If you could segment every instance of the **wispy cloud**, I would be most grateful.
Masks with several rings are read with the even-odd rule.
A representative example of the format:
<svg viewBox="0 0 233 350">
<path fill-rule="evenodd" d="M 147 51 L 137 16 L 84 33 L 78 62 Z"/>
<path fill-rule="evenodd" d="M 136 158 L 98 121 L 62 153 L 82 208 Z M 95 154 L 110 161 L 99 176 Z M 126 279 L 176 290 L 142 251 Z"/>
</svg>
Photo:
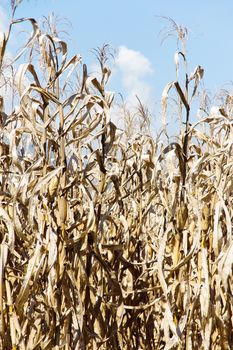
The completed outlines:
<svg viewBox="0 0 233 350">
<path fill-rule="evenodd" d="M 140 98 L 142 102 L 146 104 L 150 104 L 152 93 L 150 84 L 147 82 L 147 78 L 153 73 L 153 69 L 151 63 L 148 58 L 144 56 L 141 52 L 130 49 L 125 46 L 120 46 L 118 52 L 116 59 L 116 69 L 120 72 L 121 76 L 122 85 L 126 92 L 126 101 L 133 104 L 136 102 L 135 97 L 136 95 Z"/>
</svg>

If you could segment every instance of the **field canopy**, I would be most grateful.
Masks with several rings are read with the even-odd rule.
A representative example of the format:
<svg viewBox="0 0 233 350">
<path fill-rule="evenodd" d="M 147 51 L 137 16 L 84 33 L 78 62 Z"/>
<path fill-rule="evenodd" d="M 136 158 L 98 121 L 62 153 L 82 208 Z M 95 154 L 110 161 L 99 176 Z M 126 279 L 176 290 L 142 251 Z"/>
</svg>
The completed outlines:
<svg viewBox="0 0 233 350">
<path fill-rule="evenodd" d="M 221 106 L 211 110 L 207 105 L 202 118 L 190 125 L 191 104 L 205 71 L 199 66 L 189 75 L 184 44 L 176 57 L 177 80 L 165 86 L 162 98 L 164 129 L 167 123 L 169 94 L 174 91 L 182 127 L 174 143 L 163 137 L 153 138 L 144 124 L 139 123 L 137 133 L 118 128 L 111 118 L 114 94 L 105 89 L 111 72 L 108 66 L 109 49 L 107 45 L 96 51 L 101 73 L 101 78 L 90 75 L 79 54 L 69 58 L 67 44 L 50 32 L 43 32 L 33 18 L 13 20 L 7 33 L 0 33 L 1 98 L 0 103 L 0 319 L 1 348 L 6 349 L 185 349 L 227 349 L 233 347 L 232 320 L 232 262 L 233 258 L 232 223 L 232 138 L 232 96 L 226 91 Z M 13 59 L 9 59 L 8 44 L 13 27 L 31 22 L 32 35 Z M 179 67 L 183 62 L 186 70 L 184 84 L 178 80 Z M 147 120 L 147 110 L 138 100 L 142 122 Z M 186 31 L 176 27 L 180 42 L 184 43 Z"/>
</svg>

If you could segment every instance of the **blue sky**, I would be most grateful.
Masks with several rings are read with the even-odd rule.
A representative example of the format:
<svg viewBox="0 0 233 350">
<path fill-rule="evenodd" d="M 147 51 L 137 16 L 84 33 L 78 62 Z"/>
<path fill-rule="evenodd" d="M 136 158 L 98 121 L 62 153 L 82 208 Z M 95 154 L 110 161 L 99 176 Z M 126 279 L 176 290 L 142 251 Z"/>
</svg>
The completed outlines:
<svg viewBox="0 0 233 350">
<path fill-rule="evenodd" d="M 187 45 L 189 68 L 190 72 L 199 64 L 205 69 L 204 83 L 203 87 L 214 93 L 222 88 L 231 88 L 231 82 L 233 78 L 233 23 L 232 19 L 233 7 L 233 2 L 228 0 L 198 0 L 194 1 L 176 0 L 120 0 L 116 1 L 110 0 L 88 0 L 84 1 L 74 0 L 24 0 L 20 5 L 16 13 L 16 17 L 33 17 L 38 19 L 53 12 L 60 17 L 64 17 L 70 22 L 71 26 L 60 25 L 69 32 L 68 42 L 72 53 L 77 52 L 82 54 L 84 62 L 87 62 L 92 69 L 94 61 L 91 49 L 108 42 L 118 53 L 115 70 L 110 85 L 110 89 L 123 92 L 129 99 L 136 93 L 142 96 L 143 100 L 149 99 L 158 104 L 163 88 L 167 82 L 175 79 L 174 53 L 177 49 L 177 43 L 175 37 L 170 37 L 161 45 L 161 30 L 168 26 L 167 22 L 159 16 L 171 17 L 179 24 L 186 26 L 189 30 L 189 35 Z M 10 0 L 0 0 L 0 20 L 10 13 Z"/>
</svg>

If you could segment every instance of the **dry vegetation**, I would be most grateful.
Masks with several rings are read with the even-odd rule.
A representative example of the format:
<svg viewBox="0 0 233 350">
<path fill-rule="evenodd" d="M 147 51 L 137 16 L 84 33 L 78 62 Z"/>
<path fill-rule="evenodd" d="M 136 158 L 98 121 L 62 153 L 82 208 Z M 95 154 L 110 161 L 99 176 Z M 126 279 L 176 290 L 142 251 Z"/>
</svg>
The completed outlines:
<svg viewBox="0 0 233 350">
<path fill-rule="evenodd" d="M 30 21 L 34 29 L 31 38 L 9 67 L 5 63 L 8 35 L 17 22 L 12 23 L 9 32 L 0 36 L 1 80 L 7 85 L 10 69 L 17 91 L 12 112 L 5 114 L 3 107 L 8 97 L 1 98 L 0 147 L 0 336 L 2 349 L 191 349 L 231 349 L 233 345 L 232 295 L 233 291 L 232 265 L 233 257 L 232 224 L 233 173 L 232 152 L 232 98 L 228 93 L 220 108 L 191 125 L 189 121 L 190 105 L 204 71 L 199 66 L 192 75 L 188 75 L 185 47 L 175 57 L 178 75 L 178 63 L 184 62 L 186 71 L 184 89 L 178 80 L 167 85 L 162 96 L 164 122 L 169 89 L 174 89 L 180 109 L 184 109 L 185 128 L 177 137 L 177 142 L 166 144 L 145 134 L 138 134 L 128 138 L 115 126 L 110 117 L 113 95 L 104 89 L 111 72 L 107 66 L 106 46 L 97 52 L 102 74 L 100 81 L 89 75 L 79 56 L 68 59 L 66 43 L 51 35 L 42 33 L 34 19 L 23 19 L 18 22 Z M 178 39 L 184 43 L 186 32 L 177 26 Z M 78 81 L 76 88 L 70 88 L 70 81 Z"/>
</svg>

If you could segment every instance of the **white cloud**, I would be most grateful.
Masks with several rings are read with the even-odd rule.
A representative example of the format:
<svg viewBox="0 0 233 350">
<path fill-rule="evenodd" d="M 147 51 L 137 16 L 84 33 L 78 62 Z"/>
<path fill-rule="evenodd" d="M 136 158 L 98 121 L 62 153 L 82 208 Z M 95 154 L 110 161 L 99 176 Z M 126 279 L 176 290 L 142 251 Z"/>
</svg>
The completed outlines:
<svg viewBox="0 0 233 350">
<path fill-rule="evenodd" d="M 6 69 L 6 63 L 9 63 L 10 59 L 12 59 L 12 56 L 7 46 L 3 62 L 3 69 L 2 74 L 0 78 L 0 96 L 3 97 L 5 110 L 7 112 L 11 110 L 11 105 L 12 89 L 11 87 L 13 79 L 12 76 L 12 71 L 10 67 Z M 5 34 L 8 30 L 9 24 L 9 17 L 7 14 L 7 12 L 4 7 L 5 5 L 1 6 L 0 4 L 0 47 L 4 38 L 4 32 Z M 4 2 L 5 4 L 5 1 L 1 1 Z"/>
<path fill-rule="evenodd" d="M 6 12 L 5 12 L 3 7 L 1 5 L 0 8 L 0 31 L 2 32 L 6 32 L 8 28 L 8 26 L 9 20 Z"/>
<path fill-rule="evenodd" d="M 152 65 L 148 58 L 143 55 L 140 51 L 136 51 L 128 48 L 124 46 L 120 46 L 118 52 L 116 59 L 116 69 L 120 71 L 121 74 L 122 84 L 127 94 L 126 101 L 132 104 L 136 103 L 135 97 L 136 95 L 140 98 L 142 102 L 146 104 L 150 104 L 152 97 L 152 93 L 150 84 L 146 80 L 147 77 L 153 73 Z"/>
<path fill-rule="evenodd" d="M 134 75 L 134 74 L 138 77 L 143 76 L 149 73 L 153 72 L 150 61 L 144 56 L 141 52 L 130 49 L 124 46 L 120 46 L 118 52 L 117 58 L 116 59 L 116 63 L 123 72 L 128 74 L 129 75 Z"/>
</svg>

